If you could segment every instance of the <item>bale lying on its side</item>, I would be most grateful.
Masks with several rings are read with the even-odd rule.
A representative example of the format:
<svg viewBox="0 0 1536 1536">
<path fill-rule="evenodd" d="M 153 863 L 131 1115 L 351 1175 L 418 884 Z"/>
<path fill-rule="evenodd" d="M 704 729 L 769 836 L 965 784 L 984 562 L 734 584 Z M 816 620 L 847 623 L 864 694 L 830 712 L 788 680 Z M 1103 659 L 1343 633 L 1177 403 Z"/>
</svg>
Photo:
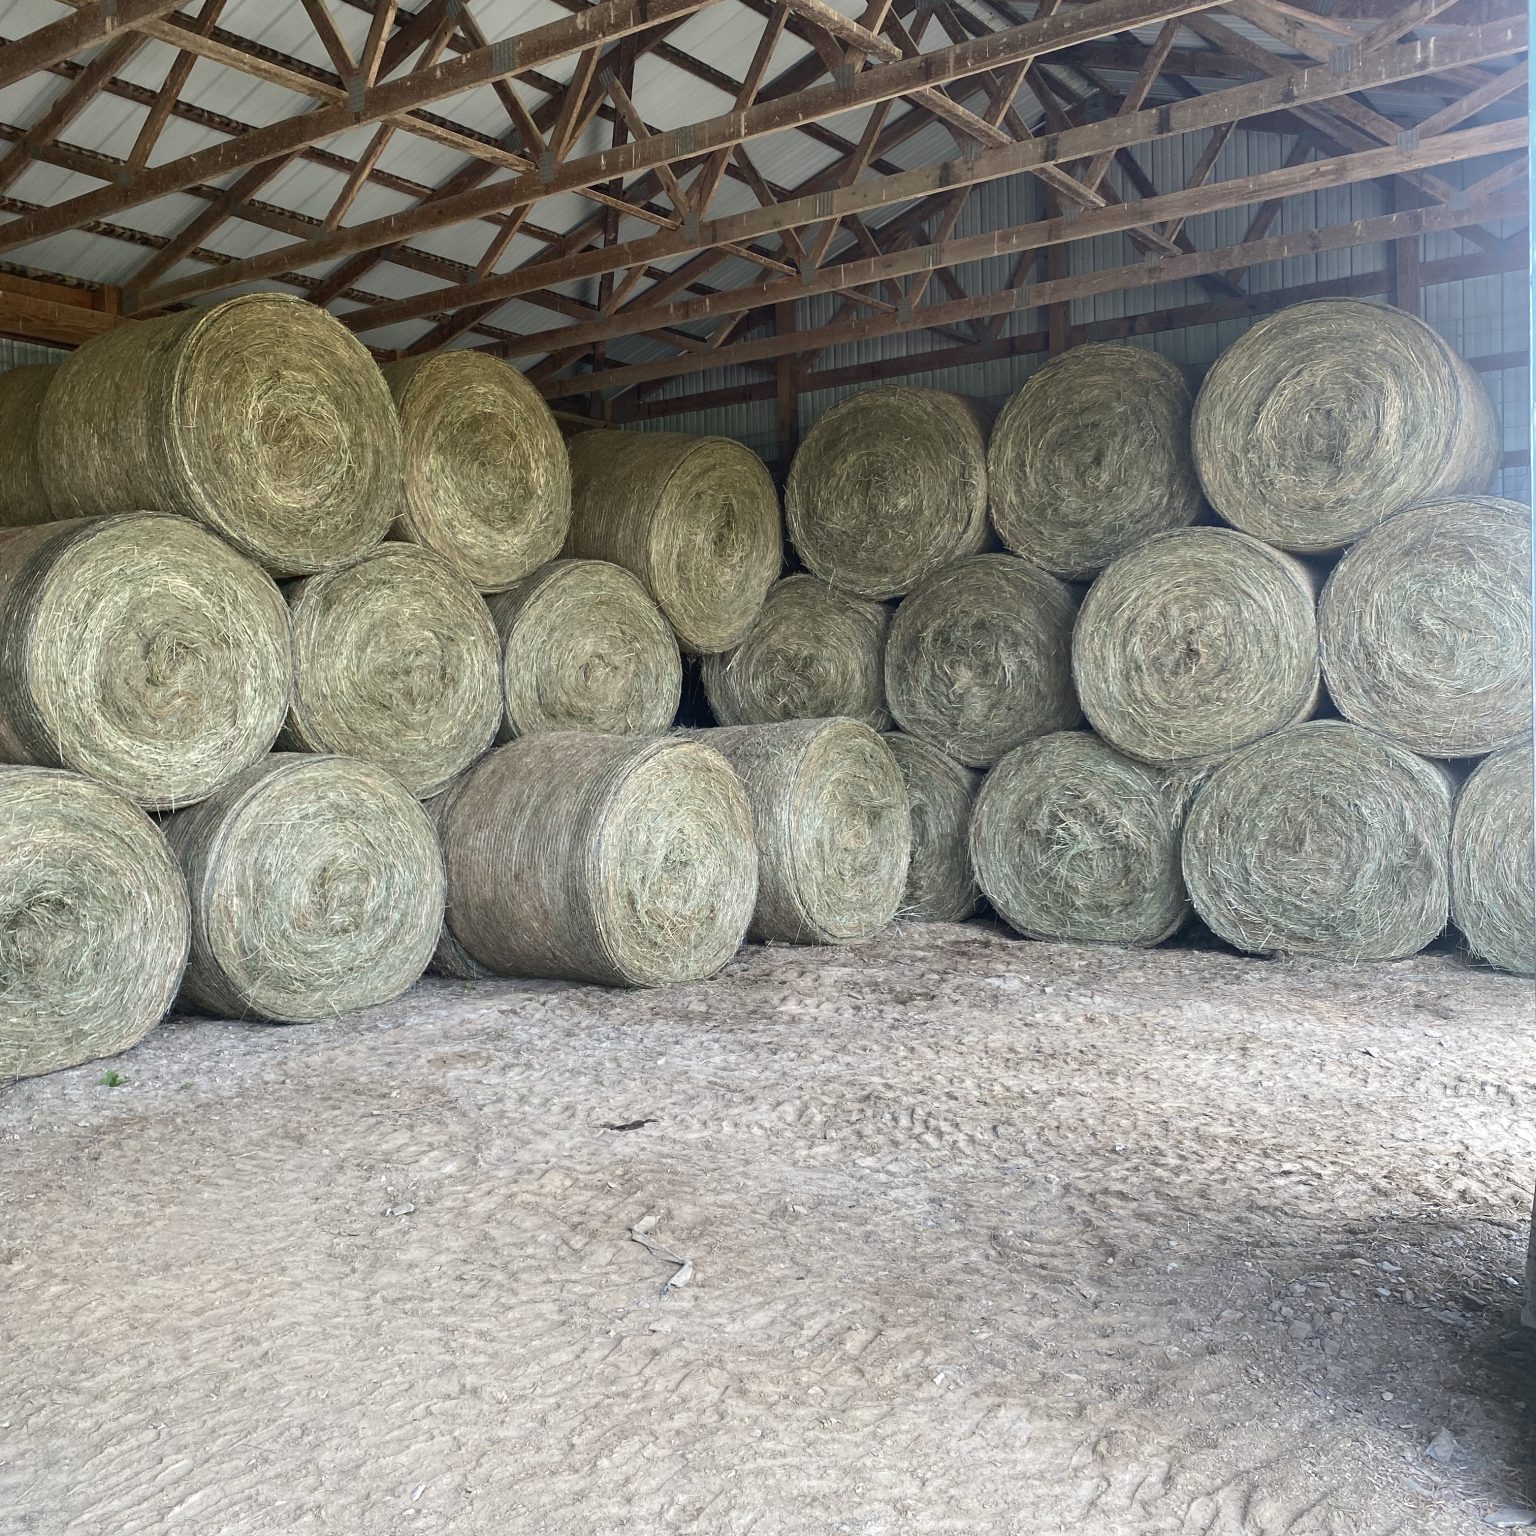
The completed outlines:
<svg viewBox="0 0 1536 1536">
<path fill-rule="evenodd" d="M 636 576 L 621 567 L 604 561 L 567 559 L 554 562 L 490 600 L 501 649 L 505 716 L 500 739 L 558 730 L 586 730 L 624 735 L 665 732 L 676 716 L 682 687 L 682 663 L 673 631 Z"/>
<path fill-rule="evenodd" d="M 1530 735 L 1532 719 L 1531 515 L 1529 509 L 1494 498 L 1453 498 L 1435 501 L 1398 513 L 1365 537 L 1344 556 L 1324 587 L 1319 608 L 1323 671 L 1330 695 L 1343 715 L 1429 757 L 1476 756 Z"/>
<path fill-rule="evenodd" d="M 988 534 L 985 441 L 973 409 L 959 397 L 930 389 L 896 387 L 865 390 L 838 403 L 809 430 L 794 457 L 785 490 L 788 536 L 809 570 L 838 589 L 868 598 L 885 599 L 906 593 L 947 563 L 983 549 Z"/>
<path fill-rule="evenodd" d="M 199 525 L 155 512 L 99 518 L 0 532 L 0 759 L 81 770 L 151 809 L 169 809 L 206 796 L 270 749 L 288 706 L 293 676 L 287 613 L 278 589 L 264 572 Z"/>
<path fill-rule="evenodd" d="M 1184 829 L 1183 874 L 1196 911 L 1219 937 L 1248 952 L 1317 955 L 1347 961 L 1392 959 L 1414 954 L 1437 936 L 1447 923 L 1452 788 L 1445 771 L 1359 726 L 1332 720 L 1301 724 L 1250 746 L 1217 768 L 1198 792 Z"/>
<path fill-rule="evenodd" d="M 567 535 L 571 511 L 570 461 L 552 412 L 536 389 L 506 362 L 477 351 L 458 348 L 397 361 L 382 368 L 400 415 L 404 453 L 404 491 L 399 533 L 449 559 L 481 592 L 500 592 L 554 558 Z"/>
<path fill-rule="evenodd" d="M 1522 975 L 1536 975 L 1536 813 L 1533 809 L 1533 756 L 1530 744 L 1512 746 L 1485 758 L 1462 787 L 1456 803 L 1451 846 L 1451 914 L 1473 954 L 1501 969 Z"/>
<path fill-rule="evenodd" d="M 442 860 L 432 822 L 402 784 L 378 767 L 343 757 L 276 754 L 253 766 L 205 802 L 166 819 L 165 834 L 186 875 L 192 902 L 192 948 L 183 991 L 184 1002 L 210 1016 L 307 1023 L 389 1001 L 415 983 L 430 961 L 442 925 L 444 888 Z"/>
<path fill-rule="evenodd" d="M 897 763 L 907 792 L 911 822 L 911 855 L 907 879 L 899 911 L 902 917 L 918 921 L 959 922 L 975 913 L 980 895 L 972 866 L 968 838 L 973 802 L 983 776 L 927 743 L 896 731 L 881 736 Z"/>
<path fill-rule="evenodd" d="M 730 651 L 706 657 L 701 668 L 703 687 L 716 720 L 723 726 L 773 723 L 786 720 L 843 716 L 857 719 L 879 732 L 892 723 L 884 701 L 884 655 L 891 614 L 885 605 L 841 594 L 814 576 L 794 575 L 777 582 L 742 642 Z"/>
<path fill-rule="evenodd" d="M 501 717 L 500 671 L 496 632 L 484 599 L 451 564 L 428 550 L 408 543 L 387 543 L 348 565 L 293 583 L 289 589 L 297 685 L 282 744 L 299 750 L 352 756 L 388 769 L 418 798 L 434 794 L 490 747 Z"/>
<path fill-rule="evenodd" d="M 122 795 L 87 778 L 44 768 L 0 767 L 0 1081 L 50 1072 L 125 1050 L 145 1035 L 169 1009 L 184 969 L 188 945 L 187 895 L 180 872 L 155 824 Z"/>
<path fill-rule="evenodd" d="M 1142 946 L 1157 945 L 1178 930 L 1190 914 L 1180 866 L 1180 840 L 1185 808 L 1180 785 L 1170 785 L 1157 770 L 1119 755 L 1090 733 L 1078 731 L 1043 736 L 1014 749 L 989 773 L 978 794 L 970 832 L 972 856 L 981 888 L 995 909 L 1015 929 L 1030 938 Z"/>
<path fill-rule="evenodd" d="M 1004 544 L 1034 565 L 1065 577 L 1091 576 L 1147 536 L 1195 521 L 1203 502 L 1189 447 L 1192 395 L 1181 369 L 1152 351 L 1120 344 L 1089 344 L 1066 352 L 1035 372 L 1005 406 L 989 439 L 987 466 L 993 522 Z"/>
<path fill-rule="evenodd" d="M 428 968 L 433 973 L 447 978 L 474 981 L 496 979 L 496 973 L 475 960 L 460 944 L 449 929 L 445 910 L 437 945 Z M 442 846 L 449 813 L 458 793 L 470 776 L 472 768 L 458 776 L 439 793 L 423 801 L 423 808 L 431 819 L 443 853 L 446 869 L 446 851 Z"/>
<path fill-rule="evenodd" d="M 24 365 L 0 372 L 0 528 L 48 523 L 54 519 L 37 455 L 37 432 L 43 399 L 58 370 L 55 365 Z"/>
<path fill-rule="evenodd" d="M 1027 738 L 1076 725 L 1081 716 L 1071 677 L 1070 646 L 1076 607 L 1071 591 L 1057 579 L 1008 554 L 985 554 L 957 562 L 932 576 L 900 605 L 893 620 L 886 652 L 886 694 L 898 727 L 935 745 L 968 766 L 986 767 Z"/>
<path fill-rule="evenodd" d="M 904 892 L 911 847 L 910 812 L 902 778 L 891 752 L 868 727 L 854 720 L 836 718 L 716 729 L 698 734 L 725 757 L 740 775 L 750 804 L 760 858 L 760 890 L 749 936 L 757 940 L 796 943 L 851 943 L 872 937 L 893 920 Z"/>
</svg>

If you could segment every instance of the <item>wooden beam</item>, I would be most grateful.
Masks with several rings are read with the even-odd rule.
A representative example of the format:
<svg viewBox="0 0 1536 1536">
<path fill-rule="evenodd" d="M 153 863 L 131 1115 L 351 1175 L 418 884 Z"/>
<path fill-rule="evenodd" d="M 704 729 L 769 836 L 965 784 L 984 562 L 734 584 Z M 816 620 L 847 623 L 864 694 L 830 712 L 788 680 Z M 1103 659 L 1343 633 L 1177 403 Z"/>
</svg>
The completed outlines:
<svg viewBox="0 0 1536 1536">
<path fill-rule="evenodd" d="M 97 0 L 72 14 L 23 36 L 0 49 L 0 89 L 50 67 L 108 39 L 116 33 L 159 18 L 174 10 L 181 0 Z"/>
<path fill-rule="evenodd" d="M 103 290 L 92 293 L 0 274 L 0 334 L 48 344 L 75 346 L 123 323 L 123 318 L 110 310 Z"/>
</svg>

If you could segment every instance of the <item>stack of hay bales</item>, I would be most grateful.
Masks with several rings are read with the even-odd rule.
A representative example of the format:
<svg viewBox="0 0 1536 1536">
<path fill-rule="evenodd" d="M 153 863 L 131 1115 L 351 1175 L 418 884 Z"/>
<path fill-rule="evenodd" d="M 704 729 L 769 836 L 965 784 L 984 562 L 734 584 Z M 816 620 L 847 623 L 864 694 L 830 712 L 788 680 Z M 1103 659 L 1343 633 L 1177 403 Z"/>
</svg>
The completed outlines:
<svg viewBox="0 0 1536 1536">
<path fill-rule="evenodd" d="M 0 529 L 48 522 L 54 519 L 37 452 L 37 428 L 44 397 L 56 374 L 54 365 L 27 365 L 0 372 Z"/>
</svg>

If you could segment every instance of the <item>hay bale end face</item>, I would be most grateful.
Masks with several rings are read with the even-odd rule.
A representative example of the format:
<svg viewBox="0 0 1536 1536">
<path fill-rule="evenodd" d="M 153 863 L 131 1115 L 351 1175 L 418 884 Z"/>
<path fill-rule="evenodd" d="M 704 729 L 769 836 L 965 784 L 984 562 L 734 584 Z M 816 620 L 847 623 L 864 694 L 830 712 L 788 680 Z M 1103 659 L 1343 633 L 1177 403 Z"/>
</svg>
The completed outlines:
<svg viewBox="0 0 1536 1536">
<path fill-rule="evenodd" d="M 924 739 L 968 766 L 987 767 L 1025 739 L 1078 725 L 1081 715 L 1071 678 L 1071 637 L 1077 605 L 1068 586 L 1010 554 L 986 554 L 959 561 L 932 576 L 898 607 L 886 648 L 886 693 L 894 720 L 904 732 Z"/>
<path fill-rule="evenodd" d="M 1249 952 L 1318 956 L 1347 961 L 1395 959 L 1414 954 L 1437 936 L 1447 924 L 1452 787 L 1445 770 L 1356 725 L 1332 720 L 1305 723 L 1254 744 L 1215 769 L 1196 795 L 1184 832 L 1182 873 L 1198 914 L 1221 939 Z"/>
<path fill-rule="evenodd" d="M 296 750 L 352 756 L 387 769 L 420 799 L 436 793 L 490 747 L 502 715 L 497 635 L 484 599 L 454 567 L 437 555 L 413 544 L 387 543 L 348 565 L 293 583 L 288 590 L 296 674 L 293 705 L 281 740 Z"/>
<path fill-rule="evenodd" d="M 1451 912 L 1472 953 L 1495 967 L 1520 975 L 1536 975 L 1536 811 L 1533 806 L 1533 755 L 1530 745 L 1511 746 L 1486 758 L 1462 786 L 1455 809 L 1451 851 Z"/>
<path fill-rule="evenodd" d="M 911 849 L 910 811 L 901 773 L 889 749 L 869 727 L 848 718 L 714 729 L 697 735 L 719 751 L 740 775 L 750 804 L 760 857 L 760 888 L 749 937 L 760 940 L 803 944 L 857 942 L 874 936 L 892 921 L 902 901 Z"/>
<path fill-rule="evenodd" d="M 1194 409 L 1192 438 L 1195 461 L 1207 498 L 1225 521 L 1274 545 L 1301 552 L 1322 552 L 1346 545 L 1392 514 L 1420 501 L 1450 494 L 1483 492 L 1497 468 L 1502 444 L 1493 408 L 1477 375 L 1428 325 L 1401 310 L 1357 300 L 1322 300 L 1295 305 L 1258 321 L 1217 360 L 1204 381 Z"/>
<path fill-rule="evenodd" d="M 838 589 L 866 598 L 885 599 L 906 594 L 943 565 L 983 549 L 988 536 L 985 440 L 973 409 L 960 397 L 929 389 L 897 387 L 866 390 L 839 402 L 810 429 L 794 456 L 785 491 L 788 535 L 809 570 Z"/>
<path fill-rule="evenodd" d="M 816 577 L 796 574 L 777 582 L 741 643 L 732 650 L 705 658 L 701 670 L 703 687 L 717 722 L 726 726 L 841 716 L 857 719 L 879 732 L 891 724 L 884 698 L 884 654 L 892 612 L 885 605 L 841 594 Z"/>
<path fill-rule="evenodd" d="M 152 512 L 0 531 L 0 758 L 86 772 L 150 809 L 169 809 L 200 800 L 264 754 L 271 746 L 290 702 L 292 671 L 287 610 L 271 578 L 203 527 L 176 517 Z"/>
<path fill-rule="evenodd" d="M 553 731 L 584 730 L 616 734 L 660 733 L 673 724 L 682 690 L 682 665 L 675 634 L 638 579 L 622 567 L 604 561 L 567 559 L 554 562 L 490 600 L 501 649 L 505 717 L 500 739 Z"/>
<path fill-rule="evenodd" d="M 1014 749 L 989 773 L 978 794 L 971 826 L 971 853 L 982 890 L 998 913 L 1021 934 L 1038 939 L 1144 946 L 1159 944 L 1180 929 L 1190 912 L 1180 865 L 1180 840 L 1186 800 L 1179 783 L 1170 784 L 1157 770 L 1119 755 L 1088 731 L 1052 733 Z"/>
<path fill-rule="evenodd" d="M 66 358 L 42 405 L 38 437 L 39 460 L 55 516 L 100 516 L 138 507 L 175 512 L 204 522 L 257 562 L 279 575 L 311 574 L 355 557 L 382 540 L 399 504 L 401 477 L 400 429 L 387 386 L 367 349 L 332 315 L 297 298 L 259 293 L 107 331 Z"/>
<path fill-rule="evenodd" d="M 1319 612 L 1323 672 L 1331 697 L 1343 715 L 1427 756 L 1453 758 L 1483 754 L 1530 735 L 1532 719 L 1532 651 L 1531 522 L 1529 509 L 1494 498 L 1461 497 L 1433 501 L 1394 515 L 1347 552 L 1323 588 Z"/>
<path fill-rule="evenodd" d="M 382 368 L 400 415 L 404 460 L 403 500 L 398 529 L 401 537 L 423 544 L 451 562 L 482 592 L 501 592 L 555 557 L 567 536 L 571 510 L 571 474 L 564 439 L 540 393 L 506 362 L 475 350 L 458 349 L 397 361 Z"/>
<path fill-rule="evenodd" d="M 665 433 L 594 431 L 580 434 L 568 443 L 572 469 L 573 517 L 564 553 L 569 557 L 610 561 L 635 573 L 670 622 L 684 650 L 701 656 L 724 650 L 741 641 L 783 564 L 783 548 L 777 492 L 762 460 L 741 445 L 724 438 Z"/>
<path fill-rule="evenodd" d="M 699 742 L 680 737 L 645 740 L 580 731 L 523 737 L 496 749 L 464 779 L 441 818 L 449 888 L 447 926 L 451 937 L 473 963 L 501 975 L 560 978 L 620 985 L 658 985 L 698 980 L 714 974 L 734 955 L 748 927 L 757 890 L 757 862 L 750 811 L 740 782 L 722 757 Z"/>
<path fill-rule="evenodd" d="M 37 453 L 37 431 L 44 397 L 57 372 L 56 365 L 24 365 L 0 372 L 0 528 L 42 524 L 54 520 Z"/>
<path fill-rule="evenodd" d="M 1031 563 L 1061 576 L 1080 578 L 1094 574 L 1146 536 L 1195 522 L 1203 502 L 1189 447 L 1192 394 L 1180 368 L 1144 347 L 1093 343 L 1067 351 L 1034 373 L 1004 407 L 992 432 L 986 457 L 993 523 L 1004 545 Z"/>
<path fill-rule="evenodd" d="M 1113 563 L 1094 584 L 1084 601 L 1072 642 L 1072 673 L 1084 712 L 1095 729 L 1117 750 L 1146 762 L 1167 763 L 1217 758 L 1311 714 L 1317 702 L 1320 676 L 1312 578 L 1300 563 L 1248 536 L 1227 529 L 1195 528 L 1154 536 Z"/>
<path fill-rule="evenodd" d="M 979 893 L 970 855 L 968 838 L 973 802 L 983 777 L 927 743 L 897 731 L 881 736 L 901 772 L 908 799 L 911 823 L 911 856 L 899 916 L 916 921 L 959 922 L 974 914 L 979 904 Z"/>
<path fill-rule="evenodd" d="M 380 768 L 353 759 L 283 753 L 259 762 L 205 802 L 166 819 L 165 834 L 186 875 L 192 905 L 192 947 L 183 993 L 184 1004 L 212 1016 L 308 1023 L 392 1000 L 420 978 L 433 954 L 443 921 L 444 875 L 437 837 L 428 815 L 399 782 Z"/>
<path fill-rule="evenodd" d="M 187 893 L 180 872 L 155 824 L 121 794 L 79 775 L 31 767 L 0 767 L 0 1082 L 55 1071 L 125 1050 L 144 1036 L 168 1011 L 183 973 L 188 947 Z"/>
</svg>

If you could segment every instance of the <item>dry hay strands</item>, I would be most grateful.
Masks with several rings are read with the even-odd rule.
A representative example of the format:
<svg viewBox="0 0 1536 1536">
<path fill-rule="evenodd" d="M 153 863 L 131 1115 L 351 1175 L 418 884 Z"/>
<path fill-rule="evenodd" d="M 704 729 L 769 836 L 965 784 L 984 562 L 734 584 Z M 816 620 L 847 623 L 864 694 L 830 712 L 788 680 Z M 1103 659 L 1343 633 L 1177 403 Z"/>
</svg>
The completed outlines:
<svg viewBox="0 0 1536 1536">
<path fill-rule="evenodd" d="M 844 716 L 857 719 L 879 732 L 892 724 L 884 699 L 884 655 L 892 612 L 885 605 L 840 593 L 814 576 L 794 575 L 777 582 L 742 642 L 730 651 L 705 658 L 700 671 L 704 689 L 714 716 L 722 726 L 774 723 L 787 720 Z"/>
<path fill-rule="evenodd" d="M 311 574 L 356 556 L 382 539 L 400 502 L 401 434 L 388 388 L 367 349 L 330 314 L 295 298 L 257 292 L 203 308 L 116 328 L 88 342 L 65 360 L 45 399 L 39 421 L 38 454 L 56 516 L 105 515 L 138 506 L 176 512 L 205 522 L 253 559 L 279 575 Z"/>
<path fill-rule="evenodd" d="M 1476 373 L 1428 325 L 1401 310 L 1356 300 L 1322 300 L 1296 305 L 1260 320 L 1219 358 L 1204 381 L 1194 409 L 1192 435 L 1195 460 L 1208 500 L 1226 521 L 1277 546 L 1303 552 L 1321 552 L 1346 545 L 1395 512 L 1430 497 L 1485 490 L 1499 462 L 1501 442 L 1494 410 Z"/>
<path fill-rule="evenodd" d="M 59 373 L 55 365 L 26 365 L 0 372 L 0 528 L 48 523 L 54 517 L 38 458 L 37 447 L 38 423 L 46 390 Z"/>
<path fill-rule="evenodd" d="M 979 904 L 979 892 L 971 860 L 968 839 L 973 803 L 983 776 L 927 743 L 897 731 L 881 737 L 897 762 L 907 792 L 911 822 L 911 857 L 899 915 L 915 921 L 959 922 L 974 914 Z"/>
<path fill-rule="evenodd" d="M 634 572 L 666 616 L 686 651 L 703 656 L 730 648 L 744 636 L 782 566 L 783 544 L 777 493 L 762 460 L 743 446 L 724 438 L 667 433 L 621 433 L 586 432 L 569 441 L 573 480 L 573 518 L 565 550 L 568 556 L 609 561 Z"/>
<path fill-rule="evenodd" d="M 925 388 L 892 387 L 864 391 L 839 402 L 812 427 L 794 456 L 785 491 L 788 535 L 809 570 L 839 589 L 867 598 L 884 599 L 906 594 L 943 565 L 982 549 L 989 535 L 985 442 L 975 412 L 961 397 Z"/>
<path fill-rule="evenodd" d="M 289 589 L 296 676 L 294 702 L 281 741 L 292 749 L 356 757 L 387 769 L 421 799 L 436 793 L 490 747 L 502 715 L 497 635 L 484 599 L 449 562 L 414 544 L 387 543 L 348 565 L 296 582 Z"/>
<path fill-rule="evenodd" d="M 1533 808 L 1533 753 L 1529 744 L 1507 748 L 1486 758 L 1462 786 L 1454 814 L 1451 850 L 1451 912 L 1472 953 L 1495 967 L 1521 975 L 1536 975 L 1536 812 Z"/>
<path fill-rule="evenodd" d="M 1005 406 L 989 439 L 987 470 L 993 522 L 1003 543 L 1029 562 L 1059 575 L 1079 578 L 1092 575 L 1147 536 L 1195 522 L 1203 501 L 1189 447 L 1192 395 L 1181 368 L 1147 349 L 1125 345 L 1092 344 L 1070 350 L 1035 372 Z"/>
<path fill-rule="evenodd" d="M 1320 673 L 1312 577 L 1302 564 L 1254 539 L 1228 529 L 1196 528 L 1154 536 L 1113 563 L 1093 585 L 1083 603 L 1073 639 L 1072 672 L 1084 712 L 1095 729 L 1116 749 L 1144 761 L 1162 763 L 1216 758 L 1311 715 L 1318 698 Z"/>
<path fill-rule="evenodd" d="M 1427 756 L 1451 758 L 1484 754 L 1530 734 L 1532 721 L 1532 662 L 1531 515 L 1529 509 L 1501 499 L 1469 497 L 1438 500 L 1398 513 L 1365 537 L 1344 556 L 1324 587 L 1319 607 L 1322 666 L 1329 693 L 1343 715 Z"/>
<path fill-rule="evenodd" d="M 460 349 L 397 361 L 382 368 L 400 415 L 404 460 L 404 485 L 399 535 L 432 549 L 455 565 L 481 592 L 500 592 L 555 557 L 567 536 L 571 511 L 571 473 L 564 440 L 546 403 L 534 387 L 506 362 L 477 351 Z"/>
<path fill-rule="evenodd" d="M 187 960 L 189 926 L 185 885 L 160 831 L 146 815 L 116 791 L 78 775 L 40 768 L 0 767 L 0 1081 L 59 1070 L 128 1049 L 158 1023 L 172 1003 Z"/>
<path fill-rule="evenodd" d="M 643 734 L 665 732 L 677 714 L 683 679 L 681 658 L 674 632 L 637 577 L 624 568 L 605 561 L 571 559 L 555 561 L 489 602 L 501 646 L 505 718 L 501 739 L 567 729 L 620 734 Z"/>
<path fill-rule="evenodd" d="M 911 817 L 902 777 L 891 751 L 869 727 L 851 719 L 825 719 L 714 729 L 699 736 L 722 753 L 740 775 L 751 806 L 761 864 L 759 894 L 750 932 L 752 939 L 793 943 L 845 943 L 872 938 L 892 921 L 902 901 L 911 850 Z"/>
<path fill-rule="evenodd" d="M 1070 653 L 1076 603 L 1068 586 L 1010 554 L 985 554 L 960 561 L 932 576 L 897 608 L 886 650 L 886 691 L 892 713 L 900 729 L 930 742 L 968 766 L 987 767 L 1025 739 L 1078 725 L 1081 715 L 1071 678 Z"/>
<path fill-rule="evenodd" d="M 340 757 L 281 752 L 252 767 L 205 802 L 167 818 L 165 833 L 185 872 L 192 904 L 192 945 L 182 1001 L 213 1017 L 268 1019 L 288 1023 L 311 1022 L 392 1000 L 416 981 L 431 959 L 443 923 L 444 877 L 438 841 L 429 815 L 396 779 L 374 765 Z"/>
<path fill-rule="evenodd" d="M 460 944 L 449 928 L 445 909 L 439 939 L 428 968 L 434 974 L 452 979 L 475 981 L 495 979 L 496 973 L 478 962 Z M 460 775 L 436 795 L 423 801 L 423 807 L 433 824 L 441 848 L 449 813 L 459 791 L 467 781 L 471 770 Z"/>
<path fill-rule="evenodd" d="M 447 923 L 454 941 L 475 964 L 499 975 L 544 977 L 623 985 L 661 985 L 713 976 L 734 955 L 748 927 L 758 886 L 750 807 L 739 781 L 723 758 L 699 742 L 681 737 L 648 740 L 576 731 L 521 737 L 493 751 L 457 788 L 441 819 L 449 889 Z"/>
<path fill-rule="evenodd" d="M 0 533 L 0 759 L 84 771 L 151 809 L 170 809 L 203 798 L 270 749 L 288 706 L 293 681 L 287 610 L 271 578 L 204 528 L 164 513 L 132 513 L 98 520 L 77 520 Z"/>
<path fill-rule="evenodd" d="M 1198 792 L 1185 825 L 1182 862 L 1185 881 L 1197 913 L 1220 938 L 1249 952 L 1306 955 L 1349 961 L 1394 959 L 1413 954 L 1437 937 L 1447 922 L 1452 789 L 1448 773 L 1377 734 L 1346 722 L 1329 720 L 1305 723 L 1253 744 L 1218 767 Z"/>
<path fill-rule="evenodd" d="M 997 912 L 1022 935 L 1038 939 L 1145 946 L 1163 942 L 1182 926 L 1191 910 L 1180 867 L 1180 841 L 1185 807 L 1182 781 L 1171 783 L 1153 768 L 1119 755 L 1089 732 L 1061 732 L 1031 741 L 1010 752 L 987 776 L 978 795 L 971 827 L 971 851 L 981 888 Z"/>
</svg>

